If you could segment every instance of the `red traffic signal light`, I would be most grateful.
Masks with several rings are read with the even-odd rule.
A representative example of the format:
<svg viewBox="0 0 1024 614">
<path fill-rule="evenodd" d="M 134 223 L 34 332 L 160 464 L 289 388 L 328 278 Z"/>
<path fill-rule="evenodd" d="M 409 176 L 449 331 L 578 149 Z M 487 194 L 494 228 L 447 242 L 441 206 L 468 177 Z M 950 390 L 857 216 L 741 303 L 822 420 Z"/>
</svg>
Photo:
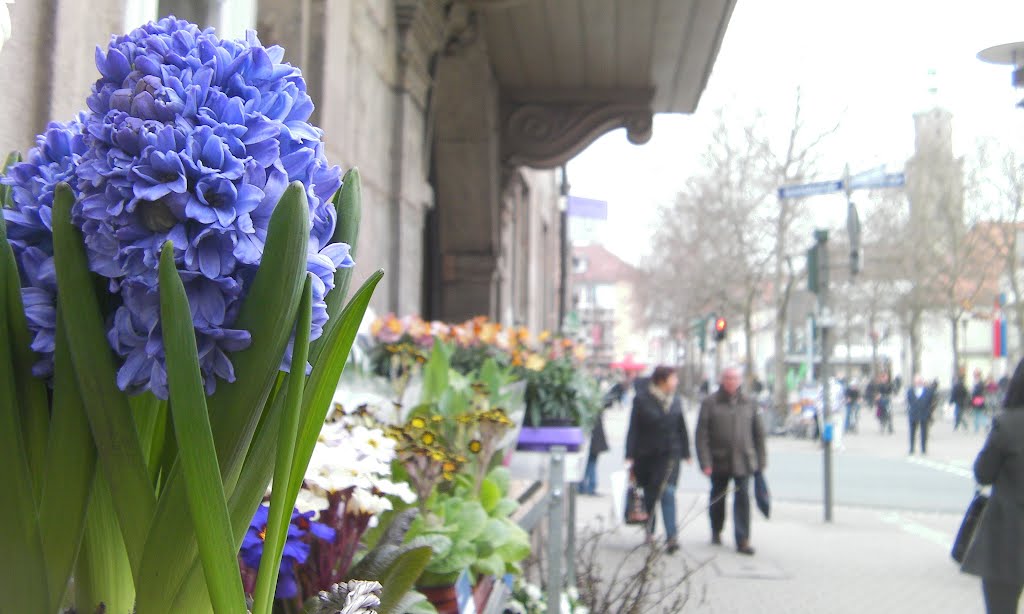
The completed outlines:
<svg viewBox="0 0 1024 614">
<path fill-rule="evenodd" d="M 720 318 L 716 318 L 714 326 L 715 328 L 715 340 L 720 341 L 724 340 L 727 330 L 727 322 L 725 318 L 718 317 Z"/>
</svg>

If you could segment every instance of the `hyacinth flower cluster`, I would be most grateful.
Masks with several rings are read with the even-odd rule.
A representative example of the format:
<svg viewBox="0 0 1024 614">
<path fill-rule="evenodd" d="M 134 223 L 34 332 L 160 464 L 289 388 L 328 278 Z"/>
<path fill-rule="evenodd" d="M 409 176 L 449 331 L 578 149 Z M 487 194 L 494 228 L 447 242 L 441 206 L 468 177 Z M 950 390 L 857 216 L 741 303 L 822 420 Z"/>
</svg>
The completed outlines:
<svg viewBox="0 0 1024 614">
<path fill-rule="evenodd" d="M 350 298 L 351 244 L 356 240 L 361 206 L 358 172 L 352 168 L 342 181 L 339 168 L 327 165 L 320 131 L 309 123 L 312 106 L 299 70 L 285 63 L 282 49 L 262 46 L 254 34 L 231 42 L 183 21 L 168 18 L 114 38 L 95 58 L 99 76 L 81 114 L 72 122 L 51 124 L 24 158 L 8 157 L 0 189 L 0 320 L 6 327 L 0 346 L 6 401 L 0 404 L 0 485 L 8 496 L 0 531 L 8 562 L 0 573 L 0 589 L 12 611 L 207 611 L 270 614 L 282 555 L 287 572 L 302 558 L 284 554 L 293 519 L 303 532 L 310 517 L 292 518 L 293 505 L 337 384 L 381 271 L 374 272 Z M 245 529 L 271 479 L 275 485 L 265 523 L 260 568 L 250 606 L 236 565 Z M 81 557 L 79 544 L 96 544 Z"/>
<path fill-rule="evenodd" d="M 108 326 L 108 340 L 122 361 L 117 377 L 120 389 L 133 393 L 149 390 L 166 400 L 168 392 L 157 286 L 160 246 L 170 240 L 192 312 L 205 388 L 212 395 L 218 380 L 235 381 L 231 354 L 249 346 L 250 332 L 233 326 L 242 302 L 260 264 L 271 215 L 289 183 L 299 181 L 305 189 L 311 224 L 307 268 L 313 275 L 313 318 L 310 339 L 318 339 L 328 318 L 325 297 L 333 287 L 336 269 L 353 265 L 347 244 L 332 242 L 338 217 L 330 198 L 341 186 L 340 169 L 326 162 L 321 131 L 308 122 L 314 108 L 299 69 L 284 63 L 281 47 L 263 47 L 252 31 L 243 41 L 224 40 L 185 21 L 168 18 L 113 38 L 106 51 L 96 50 L 96 65 L 102 77 L 95 82 L 84 113 L 75 122 L 51 125 L 24 162 L 14 166 L 3 182 L 12 188 L 13 208 L 4 213 L 21 272 L 34 349 L 41 355 L 36 374 L 52 372 L 52 338 L 56 317 L 47 233 L 54 187 L 63 180 L 76 192 L 71 220 L 84 234 L 90 269 L 106 279 L 116 300 Z M 290 346 L 282 365 L 289 364 Z"/>
</svg>

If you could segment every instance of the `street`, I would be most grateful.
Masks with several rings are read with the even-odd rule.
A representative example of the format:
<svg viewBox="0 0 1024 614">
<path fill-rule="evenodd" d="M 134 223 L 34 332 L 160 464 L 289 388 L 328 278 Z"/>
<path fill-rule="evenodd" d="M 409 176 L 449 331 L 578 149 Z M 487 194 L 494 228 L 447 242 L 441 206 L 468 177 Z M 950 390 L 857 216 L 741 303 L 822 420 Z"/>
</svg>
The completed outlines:
<svg viewBox="0 0 1024 614">
<path fill-rule="evenodd" d="M 852 614 L 868 612 L 933 613 L 981 613 L 983 609 L 979 579 L 959 573 L 949 556 L 949 547 L 974 488 L 970 466 L 986 435 L 953 431 L 951 423 L 938 421 L 933 425 L 927 456 L 908 456 L 906 416 L 897 412 L 894 435 L 881 435 L 873 418 L 862 419 L 861 434 L 846 434 L 835 453 L 835 507 L 833 524 L 823 522 L 822 452 L 814 440 L 770 436 L 767 474 L 773 498 L 770 521 L 753 512 L 752 539 L 759 552 L 752 558 L 734 553 L 728 520 L 722 547 L 710 546 L 706 512 L 707 480 L 694 466 L 684 465 L 677 501 L 682 551 L 667 561 L 668 574 L 679 574 L 678 589 L 690 595 L 685 611 L 731 614 L 755 612 Z M 629 409 L 617 408 L 605 412 L 605 429 L 612 449 L 600 458 L 600 497 L 578 497 L 578 519 L 580 535 L 599 525 L 607 526 L 610 513 L 610 473 L 620 469 Z M 638 527 L 621 527 L 607 536 L 600 559 L 606 568 L 614 568 L 643 537 Z M 686 418 L 692 436 L 696 418 L 694 403 Z M 664 534 L 659 520 L 658 535 Z"/>
</svg>

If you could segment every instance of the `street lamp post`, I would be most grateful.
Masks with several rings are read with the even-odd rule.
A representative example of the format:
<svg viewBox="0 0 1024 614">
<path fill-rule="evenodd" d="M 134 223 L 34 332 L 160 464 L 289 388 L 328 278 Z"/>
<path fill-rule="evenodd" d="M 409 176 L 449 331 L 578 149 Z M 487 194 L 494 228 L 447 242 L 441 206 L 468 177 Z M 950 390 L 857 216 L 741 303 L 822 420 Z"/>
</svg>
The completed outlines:
<svg viewBox="0 0 1024 614">
<path fill-rule="evenodd" d="M 1019 89 L 1024 88 L 1024 41 L 1008 43 L 990 47 L 979 52 L 976 57 L 985 62 L 1002 65 L 1008 65 L 1012 67 L 1011 80 L 1012 86 Z M 1024 98 L 1016 106 L 1024 109 Z"/>
</svg>

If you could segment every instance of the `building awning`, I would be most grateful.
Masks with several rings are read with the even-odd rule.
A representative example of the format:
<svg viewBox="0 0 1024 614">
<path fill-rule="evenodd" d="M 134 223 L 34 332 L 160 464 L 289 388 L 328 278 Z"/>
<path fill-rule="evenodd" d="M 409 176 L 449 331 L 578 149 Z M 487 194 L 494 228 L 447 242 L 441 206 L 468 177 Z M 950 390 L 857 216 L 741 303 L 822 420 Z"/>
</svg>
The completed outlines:
<svg viewBox="0 0 1024 614">
<path fill-rule="evenodd" d="M 625 126 L 630 141 L 640 144 L 650 139 L 653 113 L 693 113 L 706 85 L 736 0 L 470 0 L 467 4 L 479 10 L 481 26 L 503 98 L 503 149 L 507 163 L 547 167 L 559 166 L 608 130 Z"/>
</svg>

